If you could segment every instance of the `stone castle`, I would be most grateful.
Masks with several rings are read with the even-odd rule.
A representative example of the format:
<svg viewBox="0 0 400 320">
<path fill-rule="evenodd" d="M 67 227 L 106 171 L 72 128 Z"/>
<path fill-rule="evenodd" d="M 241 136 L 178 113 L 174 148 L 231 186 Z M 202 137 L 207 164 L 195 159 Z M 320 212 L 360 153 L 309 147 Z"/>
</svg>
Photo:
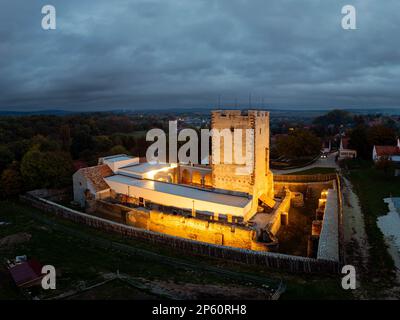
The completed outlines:
<svg viewBox="0 0 400 320">
<path fill-rule="evenodd" d="M 201 241 L 256 250 L 268 250 L 268 246 L 277 242 L 274 236 L 281 225 L 281 214 L 288 211 L 290 203 L 290 192 L 284 193 L 283 198 L 274 198 L 273 176 L 269 167 L 269 113 L 265 111 L 251 110 L 246 111 L 232 110 L 212 111 L 211 129 L 216 129 L 233 131 L 237 129 L 250 130 L 251 134 L 242 136 L 242 156 L 249 158 L 252 165 L 220 162 L 209 165 L 154 163 L 141 162 L 139 158 L 122 155 L 100 158 L 98 166 L 81 169 L 74 174 L 74 200 L 89 212 L 102 212 L 117 215 L 127 223 L 137 227 Z M 212 136 L 212 158 L 218 153 L 222 159 L 228 156 L 225 150 L 235 150 L 238 141 L 221 140 L 218 145 Z M 226 149 L 226 143 L 234 144 L 230 148 Z"/>
</svg>

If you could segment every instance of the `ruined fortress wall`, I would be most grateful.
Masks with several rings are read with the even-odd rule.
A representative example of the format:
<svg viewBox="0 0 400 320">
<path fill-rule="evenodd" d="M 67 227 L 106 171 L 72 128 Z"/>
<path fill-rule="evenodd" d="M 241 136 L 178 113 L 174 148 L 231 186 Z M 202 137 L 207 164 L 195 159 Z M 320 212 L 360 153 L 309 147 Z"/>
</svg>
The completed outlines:
<svg viewBox="0 0 400 320">
<path fill-rule="evenodd" d="M 298 273 L 338 273 L 340 269 L 340 264 L 335 261 L 328 261 L 269 252 L 247 250 L 210 244 L 153 232 L 129 226 L 92 216 L 60 205 L 42 198 L 38 198 L 31 195 L 20 196 L 21 200 L 45 212 L 51 213 L 65 219 L 107 232 L 113 232 L 121 235 L 125 237 L 147 241 L 151 243 L 166 246 L 187 254 L 204 255 L 216 258 L 244 263 L 250 265 L 264 266 L 268 268 L 273 268 Z"/>
<path fill-rule="evenodd" d="M 225 224 L 214 221 L 209 221 L 198 219 L 194 217 L 187 217 L 159 212 L 152 210 L 140 210 L 134 209 L 127 213 L 127 223 L 136 227 L 143 228 L 152 231 L 204 242 L 220 245 L 230 246 L 240 248 L 266 251 L 268 248 L 266 244 L 254 241 L 255 235 L 255 231 L 251 229 L 239 226 Z"/>
<path fill-rule="evenodd" d="M 90 210 L 100 212 L 108 216 L 112 216 L 120 218 L 128 224 L 138 228 L 172 235 L 184 238 L 216 244 L 229 246 L 246 249 L 266 251 L 269 247 L 264 243 L 260 243 L 254 240 L 256 235 L 254 230 L 236 225 L 230 225 L 215 221 L 208 221 L 192 217 L 187 217 L 146 209 L 141 207 L 135 208 L 130 208 L 125 206 L 104 201 L 95 201 Z"/>
<path fill-rule="evenodd" d="M 275 236 L 278 232 L 281 226 L 281 221 L 282 221 L 281 217 L 282 213 L 288 213 L 290 208 L 291 202 L 291 192 L 287 189 L 285 196 L 280 204 L 279 204 L 274 213 L 277 216 L 271 221 L 273 221 L 271 225 L 269 227 L 268 225 L 268 230 Z"/>
<path fill-rule="evenodd" d="M 274 191 L 276 195 L 282 193 L 285 188 L 288 188 L 290 191 L 295 192 L 300 192 L 304 195 L 305 195 L 307 191 L 311 192 L 315 195 L 319 195 L 320 194 L 322 190 L 327 189 L 335 188 L 335 181 L 331 180 L 333 181 L 321 182 L 304 182 L 306 183 L 300 182 L 279 182 L 275 181 L 274 184 Z"/>
<path fill-rule="evenodd" d="M 334 190 L 330 189 L 328 192 L 322 224 L 322 229 L 320 234 L 317 257 L 321 259 L 337 261 L 339 260 L 339 241 L 338 202 L 338 198 L 337 194 Z"/>
</svg>

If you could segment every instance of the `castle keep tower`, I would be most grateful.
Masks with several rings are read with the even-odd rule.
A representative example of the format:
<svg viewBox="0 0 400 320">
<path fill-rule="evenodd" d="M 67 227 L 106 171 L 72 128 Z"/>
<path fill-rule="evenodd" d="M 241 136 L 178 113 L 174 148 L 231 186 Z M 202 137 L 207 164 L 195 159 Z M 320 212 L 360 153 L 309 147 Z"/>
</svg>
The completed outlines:
<svg viewBox="0 0 400 320">
<path fill-rule="evenodd" d="M 263 205 L 271 207 L 274 205 L 273 196 L 273 175 L 269 168 L 269 143 L 270 139 L 269 122 L 269 112 L 253 110 L 246 111 L 234 110 L 224 110 L 222 111 L 212 111 L 212 118 L 211 127 L 220 131 L 226 130 L 230 130 L 233 138 L 236 129 L 242 129 L 242 141 L 241 146 L 237 139 L 227 140 L 221 134 L 220 143 L 216 143 L 214 136 L 212 143 L 212 157 L 219 153 L 220 162 L 216 163 L 212 162 L 212 177 L 213 187 L 220 189 L 243 192 L 252 196 L 252 208 L 245 220 L 250 219 L 257 211 L 258 205 Z M 236 148 L 241 148 L 243 157 L 247 159 L 246 164 L 226 163 L 225 159 L 233 156 L 225 153 L 230 149 L 233 154 Z M 225 143 L 232 143 L 232 148 L 225 148 Z"/>
</svg>

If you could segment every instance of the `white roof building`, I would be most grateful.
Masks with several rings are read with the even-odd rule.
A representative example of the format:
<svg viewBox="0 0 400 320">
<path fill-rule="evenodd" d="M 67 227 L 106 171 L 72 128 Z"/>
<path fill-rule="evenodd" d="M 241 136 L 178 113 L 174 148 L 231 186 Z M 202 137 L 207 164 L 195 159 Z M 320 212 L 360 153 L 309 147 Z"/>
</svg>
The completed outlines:
<svg viewBox="0 0 400 320">
<path fill-rule="evenodd" d="M 177 207 L 190 210 L 214 212 L 215 213 L 243 217 L 251 208 L 251 199 L 244 197 L 204 190 L 188 186 L 150 180 L 134 178 L 119 174 L 108 177 L 104 179 L 111 189 L 120 194 L 126 195 L 130 197 L 141 198 L 166 206 Z"/>
</svg>

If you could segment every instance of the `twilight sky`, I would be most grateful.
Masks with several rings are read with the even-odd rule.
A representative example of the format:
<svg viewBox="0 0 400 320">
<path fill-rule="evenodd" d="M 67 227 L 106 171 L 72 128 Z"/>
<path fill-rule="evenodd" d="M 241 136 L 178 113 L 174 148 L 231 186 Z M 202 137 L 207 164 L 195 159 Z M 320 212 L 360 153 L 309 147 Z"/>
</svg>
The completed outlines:
<svg viewBox="0 0 400 320">
<path fill-rule="evenodd" d="M 223 107 L 234 104 L 236 98 L 240 107 L 247 107 L 250 93 L 253 107 L 260 106 L 262 99 L 265 106 L 299 108 L 400 107 L 400 0 L 390 0 L 162 0 L 0 0 L 0 110 L 62 109 L 75 111 L 189 107 L 211 107 L 217 104 L 219 94 Z M 53 4 L 57 10 L 57 31 L 44 31 L 41 27 L 41 7 L 47 4 Z M 342 30 L 341 25 L 341 7 L 348 3 L 357 8 L 357 30 Z"/>
</svg>

